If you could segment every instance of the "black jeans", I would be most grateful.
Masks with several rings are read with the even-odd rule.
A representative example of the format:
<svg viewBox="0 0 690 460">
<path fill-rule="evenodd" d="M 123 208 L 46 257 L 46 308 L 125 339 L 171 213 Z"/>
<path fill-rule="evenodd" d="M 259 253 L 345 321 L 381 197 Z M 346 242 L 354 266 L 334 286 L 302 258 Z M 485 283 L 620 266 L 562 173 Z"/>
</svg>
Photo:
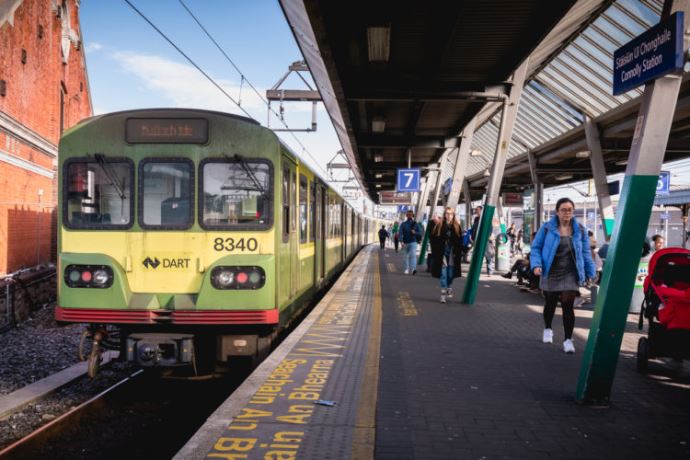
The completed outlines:
<svg viewBox="0 0 690 460">
<path fill-rule="evenodd" d="M 564 330 L 566 339 L 571 339 L 574 328 L 575 319 L 574 310 L 574 301 L 577 295 L 577 291 L 552 291 L 548 292 L 544 291 L 545 305 L 543 313 L 545 328 L 551 329 L 557 303 L 560 299 L 562 309 Z"/>
</svg>

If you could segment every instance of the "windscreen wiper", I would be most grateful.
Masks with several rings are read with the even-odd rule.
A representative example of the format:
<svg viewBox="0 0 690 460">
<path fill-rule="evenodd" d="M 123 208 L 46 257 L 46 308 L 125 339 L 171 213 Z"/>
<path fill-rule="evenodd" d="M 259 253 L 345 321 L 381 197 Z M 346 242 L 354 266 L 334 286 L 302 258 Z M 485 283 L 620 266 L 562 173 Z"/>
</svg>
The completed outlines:
<svg viewBox="0 0 690 460">
<path fill-rule="evenodd" d="M 106 155 L 97 153 L 94 156 L 96 160 L 102 168 L 104 172 L 111 182 L 121 200 L 124 201 L 126 198 L 124 191 L 122 187 L 118 182 L 117 177 L 113 171 L 109 163 L 106 162 Z"/>
<path fill-rule="evenodd" d="M 239 154 L 235 154 L 233 157 L 236 162 L 240 164 L 240 165 L 247 174 L 256 187 L 256 188 L 262 195 L 266 196 L 266 190 L 257 178 L 253 171 L 251 169 L 243 158 Z M 228 155 L 224 155 L 228 158 Z"/>
</svg>

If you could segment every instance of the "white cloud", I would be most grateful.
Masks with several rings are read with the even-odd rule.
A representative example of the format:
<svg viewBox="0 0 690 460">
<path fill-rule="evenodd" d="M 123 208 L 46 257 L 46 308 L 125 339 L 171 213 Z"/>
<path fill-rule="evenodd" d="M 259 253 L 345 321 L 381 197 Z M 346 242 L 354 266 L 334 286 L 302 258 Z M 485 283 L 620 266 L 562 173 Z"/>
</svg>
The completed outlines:
<svg viewBox="0 0 690 460">
<path fill-rule="evenodd" d="M 172 106 L 176 107 L 197 108 L 222 111 L 227 112 L 240 113 L 239 109 L 196 69 L 192 66 L 154 55 L 126 51 L 114 53 L 112 57 L 120 66 L 122 70 L 135 76 L 147 90 L 156 92 Z M 241 106 L 256 116 L 258 110 L 265 107 L 259 96 L 244 85 L 242 93 Z M 211 76 L 221 88 L 236 100 L 239 100 L 239 84 L 229 80 Z"/>
<path fill-rule="evenodd" d="M 87 44 L 85 49 L 87 53 L 93 53 L 99 51 L 103 49 L 103 45 L 97 42 L 91 42 Z"/>
</svg>

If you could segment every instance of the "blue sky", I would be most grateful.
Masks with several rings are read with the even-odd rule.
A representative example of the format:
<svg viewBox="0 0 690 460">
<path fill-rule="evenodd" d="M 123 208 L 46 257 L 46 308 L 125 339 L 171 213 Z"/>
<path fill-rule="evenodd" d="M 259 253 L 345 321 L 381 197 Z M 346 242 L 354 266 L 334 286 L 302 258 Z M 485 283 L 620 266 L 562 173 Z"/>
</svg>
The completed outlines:
<svg viewBox="0 0 690 460">
<path fill-rule="evenodd" d="M 132 9 L 122 0 L 83 0 L 80 9 L 81 28 L 86 52 L 91 92 L 95 114 L 130 109 L 152 107 L 191 107 L 241 113 L 237 107 L 209 82 Z M 274 0 L 208 0 L 183 0 L 262 95 L 286 72 L 289 64 L 302 58 L 279 4 Z M 240 96 L 240 76 L 215 47 L 177 0 L 131 0 L 149 19 L 236 99 Z M 300 140 L 323 168 L 341 146 L 323 105 L 319 104 L 317 133 L 296 133 Z M 291 128 L 307 128 L 311 122 L 311 103 L 290 103 L 285 105 L 285 119 Z M 257 120 L 266 126 L 267 108 L 245 83 L 242 93 L 242 106 Z M 282 138 L 313 168 L 314 162 L 288 134 L 281 134 Z M 288 89 L 305 88 L 297 76 L 293 76 L 280 87 Z M 274 117 L 271 126 L 279 125 Z"/>
</svg>

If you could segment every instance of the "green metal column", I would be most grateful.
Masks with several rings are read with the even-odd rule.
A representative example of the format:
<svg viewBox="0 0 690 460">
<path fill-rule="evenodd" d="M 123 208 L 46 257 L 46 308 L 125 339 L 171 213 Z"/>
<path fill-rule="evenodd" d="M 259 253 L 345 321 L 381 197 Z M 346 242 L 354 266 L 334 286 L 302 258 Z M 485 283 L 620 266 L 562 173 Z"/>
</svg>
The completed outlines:
<svg viewBox="0 0 690 460">
<path fill-rule="evenodd" d="M 608 403 L 611 391 L 639 261 L 641 249 L 647 228 L 659 175 L 672 123 L 682 77 L 675 75 L 668 75 L 646 85 L 637 121 L 616 220 L 601 287 L 584 354 L 577 387 L 576 400 L 582 403 Z M 685 28 L 688 24 L 687 16 L 690 11 L 690 2 L 675 2 L 671 12 L 679 11 L 677 5 L 681 4 L 686 17 Z"/>
<path fill-rule="evenodd" d="M 474 239 L 474 247 L 469 271 L 462 298 L 462 303 L 473 305 L 476 297 L 478 283 L 485 251 L 492 225 L 492 221 L 497 203 L 513 130 L 514 123 L 516 118 L 527 68 L 527 60 L 525 60 L 514 73 L 509 97 L 504 102 L 502 110 L 501 122 L 497 139 L 497 145 L 488 185 L 485 204 L 481 215 L 478 235 Z"/>
<path fill-rule="evenodd" d="M 424 264 L 426 260 L 426 254 L 429 240 L 429 236 L 431 225 L 427 224 L 424 234 L 423 240 L 421 246 L 420 254 L 418 260 L 418 265 Z"/>
</svg>

